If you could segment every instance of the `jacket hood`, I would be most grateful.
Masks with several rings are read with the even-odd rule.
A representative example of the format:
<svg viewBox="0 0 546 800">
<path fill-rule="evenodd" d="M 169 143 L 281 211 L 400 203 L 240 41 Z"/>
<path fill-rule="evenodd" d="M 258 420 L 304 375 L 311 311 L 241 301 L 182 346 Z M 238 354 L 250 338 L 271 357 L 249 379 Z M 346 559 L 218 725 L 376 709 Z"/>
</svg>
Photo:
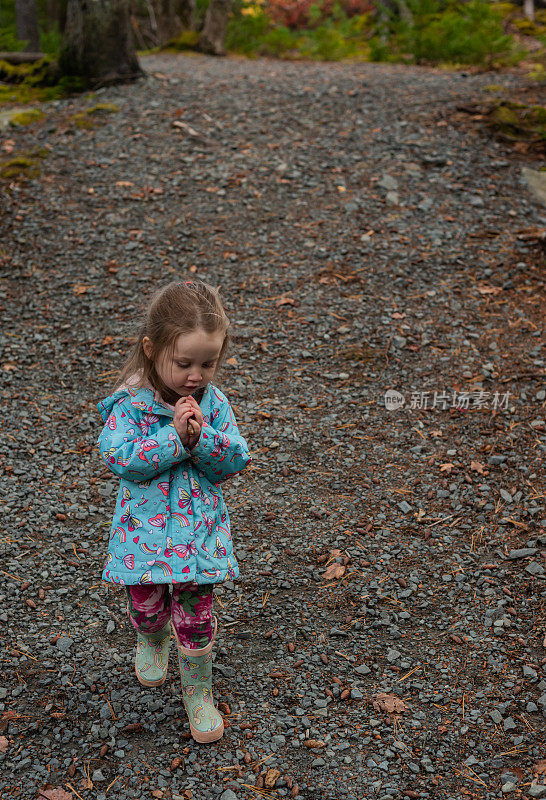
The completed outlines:
<svg viewBox="0 0 546 800">
<path fill-rule="evenodd" d="M 113 407 L 122 400 L 129 397 L 131 404 L 138 408 L 142 408 L 142 404 L 145 404 L 146 410 L 159 416 L 167 416 L 173 419 L 174 413 L 173 408 L 159 399 L 157 393 L 151 388 L 145 387 L 135 388 L 124 386 L 97 403 L 98 410 L 104 422 L 106 422 L 112 412 Z M 201 404 L 210 390 L 210 383 L 205 387 Z"/>
</svg>

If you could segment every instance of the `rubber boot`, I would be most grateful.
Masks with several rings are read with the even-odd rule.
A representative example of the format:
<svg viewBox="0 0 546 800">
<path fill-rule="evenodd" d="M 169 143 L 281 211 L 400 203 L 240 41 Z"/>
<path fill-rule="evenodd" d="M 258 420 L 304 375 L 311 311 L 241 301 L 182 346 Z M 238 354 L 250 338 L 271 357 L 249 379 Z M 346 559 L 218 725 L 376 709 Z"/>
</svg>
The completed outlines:
<svg viewBox="0 0 546 800">
<path fill-rule="evenodd" d="M 152 633 L 145 633 L 137 630 L 137 647 L 135 659 L 135 671 L 137 678 L 142 685 L 149 687 L 160 686 L 165 682 L 167 675 L 171 628 L 170 620 L 162 630 Z"/>
<path fill-rule="evenodd" d="M 212 638 L 208 645 L 202 648 L 185 648 L 180 643 L 173 627 L 174 636 L 177 646 L 184 706 L 189 720 L 191 734 L 195 741 L 202 743 L 211 742 L 221 738 L 224 732 L 224 723 L 221 715 L 215 707 L 212 692 L 212 649 L 217 630 L 217 618 L 214 616 L 214 629 Z"/>
</svg>

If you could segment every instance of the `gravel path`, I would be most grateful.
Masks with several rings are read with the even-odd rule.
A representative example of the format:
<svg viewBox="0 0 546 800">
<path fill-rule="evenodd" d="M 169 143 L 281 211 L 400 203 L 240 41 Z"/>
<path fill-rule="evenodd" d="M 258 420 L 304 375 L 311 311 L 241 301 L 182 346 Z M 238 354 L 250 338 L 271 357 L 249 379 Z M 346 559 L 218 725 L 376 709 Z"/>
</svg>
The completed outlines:
<svg viewBox="0 0 546 800">
<path fill-rule="evenodd" d="M 325 800 L 546 796 L 538 762 L 545 757 L 546 669 L 544 589 L 546 577 L 544 326 L 544 254 L 536 237 L 546 218 L 520 179 L 523 159 L 478 131 L 450 123 L 454 108 L 478 98 L 488 83 L 517 84 L 515 75 L 469 75 L 385 65 L 299 64 L 183 56 L 145 58 L 146 80 L 45 106 L 45 120 L 0 135 L 4 155 L 46 147 L 39 178 L 5 187 L 0 220 L 3 403 L 1 576 L 0 796 L 6 798 L 159 798 L 193 800 L 270 797 Z M 249 471 L 225 486 L 242 579 L 215 588 L 220 638 L 215 653 L 215 695 L 227 722 L 225 737 L 210 747 L 193 743 L 182 707 L 173 648 L 168 683 L 160 690 L 146 690 L 133 677 L 134 635 L 124 616 L 124 592 L 99 580 L 116 488 L 94 448 L 101 425 L 95 403 L 111 390 L 111 378 L 137 329 L 143 294 L 174 277 L 193 273 L 222 287 L 237 340 L 221 379 L 255 459 Z M 74 118 L 100 101 L 120 108 Z"/>
</svg>

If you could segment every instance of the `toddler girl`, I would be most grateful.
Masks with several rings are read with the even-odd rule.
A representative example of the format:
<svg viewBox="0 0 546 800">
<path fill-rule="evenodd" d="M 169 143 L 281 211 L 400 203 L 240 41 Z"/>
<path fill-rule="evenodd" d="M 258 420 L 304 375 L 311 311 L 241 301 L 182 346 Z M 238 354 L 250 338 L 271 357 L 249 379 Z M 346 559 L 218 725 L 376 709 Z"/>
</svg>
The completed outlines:
<svg viewBox="0 0 546 800">
<path fill-rule="evenodd" d="M 217 289 L 199 280 L 169 283 L 152 298 L 141 333 L 116 382 L 117 391 L 97 404 L 105 425 L 97 443 L 107 467 L 121 479 L 102 579 L 126 586 L 129 619 L 137 632 L 135 669 L 138 680 L 145 686 L 160 686 L 166 680 L 171 626 L 177 647 L 184 703 L 193 737 L 198 742 L 211 742 L 223 736 L 224 724 L 212 698 L 212 648 L 218 621 L 212 618 L 213 584 L 239 575 L 239 567 L 233 553 L 229 515 L 223 499 L 221 483 L 246 468 L 251 461 L 246 441 L 239 433 L 229 400 L 212 382 L 221 364 L 229 339 L 229 323 Z"/>
</svg>

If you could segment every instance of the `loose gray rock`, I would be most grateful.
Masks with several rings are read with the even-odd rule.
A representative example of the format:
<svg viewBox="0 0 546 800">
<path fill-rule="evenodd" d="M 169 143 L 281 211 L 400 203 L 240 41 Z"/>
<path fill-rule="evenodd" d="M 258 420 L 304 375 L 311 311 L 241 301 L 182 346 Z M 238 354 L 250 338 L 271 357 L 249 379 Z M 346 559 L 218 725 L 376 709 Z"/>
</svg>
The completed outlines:
<svg viewBox="0 0 546 800">
<path fill-rule="evenodd" d="M 537 551 L 537 548 L 523 548 L 509 551 L 508 558 L 514 560 L 530 556 L 535 555 Z"/>
</svg>

